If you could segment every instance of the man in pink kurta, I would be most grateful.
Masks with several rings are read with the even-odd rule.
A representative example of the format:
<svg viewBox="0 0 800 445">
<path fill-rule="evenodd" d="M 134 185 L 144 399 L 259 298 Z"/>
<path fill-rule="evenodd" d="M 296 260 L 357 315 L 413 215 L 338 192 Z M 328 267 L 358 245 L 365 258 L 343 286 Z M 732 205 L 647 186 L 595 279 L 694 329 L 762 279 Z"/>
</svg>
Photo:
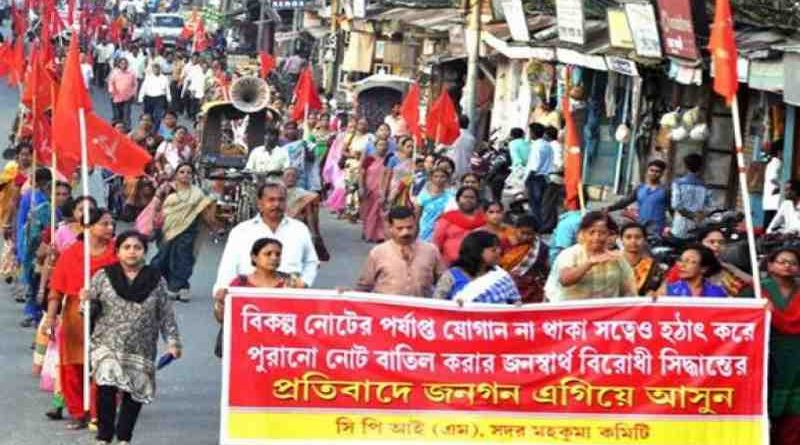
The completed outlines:
<svg viewBox="0 0 800 445">
<path fill-rule="evenodd" d="M 136 73 L 129 69 L 127 59 L 121 58 L 116 61 L 116 67 L 109 76 L 108 81 L 108 91 L 111 96 L 113 116 L 114 120 L 125 122 L 126 126 L 130 129 L 131 119 L 131 107 L 136 95 L 138 86 L 137 82 Z"/>
<path fill-rule="evenodd" d="M 356 284 L 357 291 L 385 294 L 431 298 L 436 281 L 446 268 L 436 247 L 431 244 L 417 240 L 417 222 L 412 210 L 405 207 L 397 207 L 390 211 L 388 217 L 390 239 L 373 248 L 370 252 Z"/>
</svg>

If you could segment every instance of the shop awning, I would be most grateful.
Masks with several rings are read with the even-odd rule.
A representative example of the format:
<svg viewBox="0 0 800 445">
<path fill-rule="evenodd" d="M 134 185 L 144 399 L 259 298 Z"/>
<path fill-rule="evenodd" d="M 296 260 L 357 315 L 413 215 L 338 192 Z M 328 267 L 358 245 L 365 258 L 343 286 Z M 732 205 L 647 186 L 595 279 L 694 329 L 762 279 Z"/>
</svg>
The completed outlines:
<svg viewBox="0 0 800 445">
<path fill-rule="evenodd" d="M 509 43 L 496 37 L 496 36 L 488 32 L 482 32 L 482 41 L 504 56 L 509 59 L 535 59 L 545 61 L 554 61 L 556 57 L 554 48 L 544 47 L 533 47 L 528 45 Z"/>
<path fill-rule="evenodd" d="M 394 22 L 436 32 L 446 32 L 455 24 L 463 24 L 463 13 L 461 9 L 453 8 L 417 9 L 400 7 L 390 9 L 373 16 L 367 18 L 368 20 Z"/>
</svg>

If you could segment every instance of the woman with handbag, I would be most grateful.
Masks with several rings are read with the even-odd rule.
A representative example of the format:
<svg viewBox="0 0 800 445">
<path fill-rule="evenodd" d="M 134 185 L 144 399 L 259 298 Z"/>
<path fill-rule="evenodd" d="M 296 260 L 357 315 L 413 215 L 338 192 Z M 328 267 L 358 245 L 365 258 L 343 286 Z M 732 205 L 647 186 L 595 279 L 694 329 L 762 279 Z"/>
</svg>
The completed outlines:
<svg viewBox="0 0 800 445">
<path fill-rule="evenodd" d="M 42 329 L 51 333 L 56 325 L 59 308 L 61 313 L 60 322 L 62 337 L 60 352 L 60 360 L 59 377 L 66 407 L 71 419 L 68 425 L 68 429 L 82 429 L 87 427 L 89 419 L 83 408 L 83 351 L 84 347 L 83 334 L 83 319 L 80 309 L 79 293 L 84 286 L 83 277 L 83 242 L 76 242 L 59 256 L 50 283 L 50 292 L 46 317 Z M 90 258 L 90 276 L 100 269 L 118 261 L 113 246 L 114 224 L 110 212 L 104 209 L 90 209 L 88 226 Z"/>
<path fill-rule="evenodd" d="M 41 283 L 49 283 L 53 268 L 59 256 L 78 241 L 83 229 L 83 217 L 84 203 L 88 202 L 90 209 L 97 209 L 96 200 L 90 196 L 82 196 L 72 201 L 66 210 L 70 219 L 59 224 L 55 234 L 55 238 L 52 244 L 48 244 L 44 266 L 41 272 Z M 42 368 L 41 381 L 41 386 L 53 392 L 52 408 L 44 414 L 51 420 L 59 420 L 63 419 L 64 400 L 58 377 L 57 367 L 60 335 L 49 335 L 42 327 L 46 320 L 43 320 L 37 335 L 36 352 L 43 354 L 43 363 L 49 360 L 56 366 L 49 366 L 47 372 Z M 39 291 L 39 298 L 47 309 L 48 303 L 45 297 L 48 293 L 49 286 L 41 285 Z M 47 355 L 54 352 L 56 356 L 48 359 Z"/>
<path fill-rule="evenodd" d="M 135 231 L 128 231 L 118 236 L 115 243 L 115 249 L 119 262 L 103 268 L 94 277 L 88 290 L 84 295 L 93 305 L 93 331 L 91 341 L 91 359 L 94 381 L 97 386 L 98 444 L 108 444 L 116 437 L 120 444 L 130 443 L 135 424 L 142 405 L 152 402 L 155 392 L 155 362 L 159 334 L 168 344 L 167 353 L 174 359 L 181 358 L 182 346 L 173 306 L 167 295 L 167 286 L 158 269 L 145 264 L 148 238 Z M 117 414 L 117 393 L 121 393 L 121 403 Z"/>
</svg>

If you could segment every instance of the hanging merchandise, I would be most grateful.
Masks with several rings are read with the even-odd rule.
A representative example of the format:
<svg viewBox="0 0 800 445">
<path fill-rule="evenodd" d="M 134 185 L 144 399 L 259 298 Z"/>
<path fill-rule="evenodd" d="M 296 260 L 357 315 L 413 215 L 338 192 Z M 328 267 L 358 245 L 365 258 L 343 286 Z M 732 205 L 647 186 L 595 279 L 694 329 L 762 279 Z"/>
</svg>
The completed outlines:
<svg viewBox="0 0 800 445">
<path fill-rule="evenodd" d="M 695 126 L 699 122 L 700 118 L 700 107 L 698 106 L 687 111 L 683 114 L 682 119 L 683 125 L 687 128 L 691 128 Z"/>
<path fill-rule="evenodd" d="M 689 132 L 684 126 L 679 126 L 671 130 L 670 134 L 670 138 L 675 142 L 680 142 L 684 140 L 689 136 Z"/>
<path fill-rule="evenodd" d="M 617 102 L 617 96 L 618 90 L 622 76 L 614 72 L 608 72 L 608 81 L 605 94 L 605 116 L 612 119 L 616 114 Z"/>
<path fill-rule="evenodd" d="M 615 132 L 615 140 L 620 143 L 625 143 L 629 142 L 630 138 L 630 134 L 631 132 L 628 126 L 624 124 L 620 124 L 617 128 Z"/>
<path fill-rule="evenodd" d="M 672 129 L 678 126 L 679 122 L 678 117 L 678 110 L 666 113 L 662 117 L 660 121 L 660 125 L 669 129 Z"/>
<path fill-rule="evenodd" d="M 705 123 L 696 124 L 692 129 L 689 134 L 690 139 L 697 142 L 704 141 L 710 136 L 710 131 L 708 125 Z"/>
</svg>

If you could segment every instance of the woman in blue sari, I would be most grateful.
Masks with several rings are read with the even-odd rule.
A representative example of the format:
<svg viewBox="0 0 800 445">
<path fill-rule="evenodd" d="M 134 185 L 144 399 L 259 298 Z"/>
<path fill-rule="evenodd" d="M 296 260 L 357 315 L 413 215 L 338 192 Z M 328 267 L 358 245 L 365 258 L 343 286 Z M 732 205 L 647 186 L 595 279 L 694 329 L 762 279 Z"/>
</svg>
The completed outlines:
<svg viewBox="0 0 800 445">
<path fill-rule="evenodd" d="M 417 211 L 420 216 L 420 225 L 419 239 L 426 242 L 430 242 L 432 238 L 437 221 L 443 213 L 447 205 L 454 196 L 452 192 L 447 188 L 450 180 L 450 174 L 446 169 L 434 168 L 430 174 L 430 178 L 425 187 L 416 198 Z"/>
</svg>

